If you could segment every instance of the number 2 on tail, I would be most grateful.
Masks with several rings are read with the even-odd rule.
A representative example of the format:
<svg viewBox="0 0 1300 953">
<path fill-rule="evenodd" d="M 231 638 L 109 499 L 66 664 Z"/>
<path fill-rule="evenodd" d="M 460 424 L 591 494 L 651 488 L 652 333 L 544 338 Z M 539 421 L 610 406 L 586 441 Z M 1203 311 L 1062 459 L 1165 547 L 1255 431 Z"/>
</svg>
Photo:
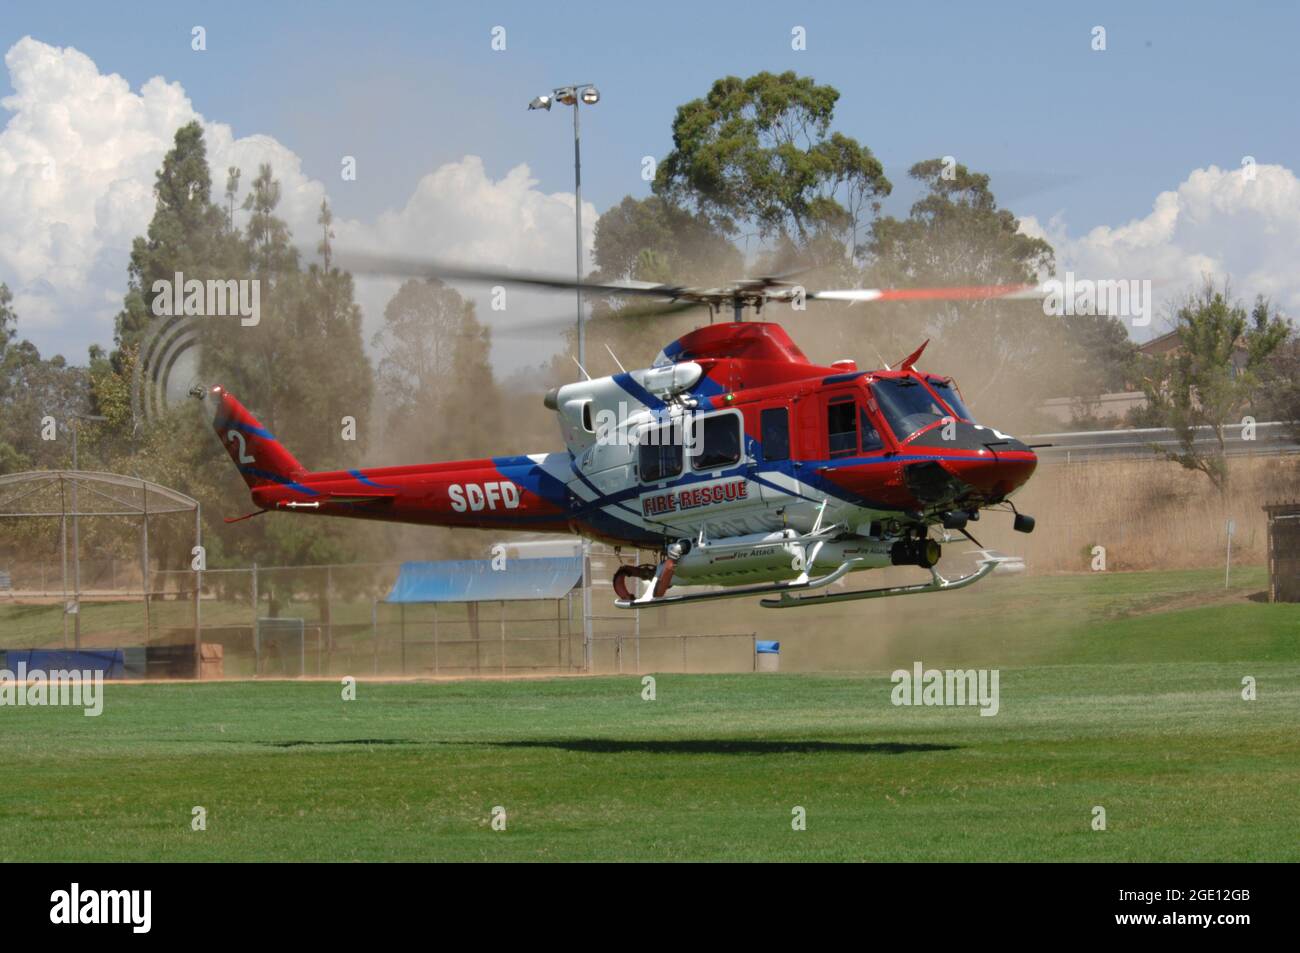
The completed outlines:
<svg viewBox="0 0 1300 953">
<path fill-rule="evenodd" d="M 246 441 L 244 435 L 240 432 L 232 429 L 227 432 L 227 442 L 238 444 L 238 462 L 241 464 L 251 464 L 255 462 L 255 458 L 247 453 Z"/>
</svg>

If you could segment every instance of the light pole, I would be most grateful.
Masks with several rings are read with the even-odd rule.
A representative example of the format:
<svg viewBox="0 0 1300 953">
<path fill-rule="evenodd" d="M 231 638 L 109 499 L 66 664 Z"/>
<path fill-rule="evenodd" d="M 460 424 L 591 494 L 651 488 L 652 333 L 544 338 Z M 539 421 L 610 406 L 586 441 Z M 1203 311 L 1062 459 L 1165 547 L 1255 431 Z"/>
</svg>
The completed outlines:
<svg viewBox="0 0 1300 953">
<path fill-rule="evenodd" d="M 528 105 L 528 110 L 543 109 L 549 111 L 556 102 L 573 107 L 575 179 L 575 241 L 577 286 L 576 291 L 578 347 L 578 362 L 585 370 L 585 335 L 581 285 L 584 271 L 582 235 L 580 136 L 579 104 L 594 105 L 599 101 L 600 95 L 595 85 L 587 83 L 557 88 L 552 94 L 536 96 Z"/>
<path fill-rule="evenodd" d="M 72 468 L 73 472 L 72 483 L 73 531 L 74 599 L 76 609 L 74 616 L 75 649 L 80 652 L 80 576 L 79 553 L 79 511 L 77 487 L 78 459 L 78 421 L 102 422 L 108 420 L 105 416 L 81 414 L 73 411 L 70 415 L 69 426 L 72 432 Z M 67 608 L 65 605 L 65 636 L 66 634 L 66 614 Z"/>
<path fill-rule="evenodd" d="M 574 128 L 575 190 L 576 314 L 578 345 L 578 363 L 586 374 L 584 314 L 581 289 L 584 269 L 582 235 L 581 175 L 579 104 L 595 105 L 600 99 L 599 92 L 593 84 L 587 83 L 557 88 L 549 95 L 540 95 L 530 102 L 528 108 L 550 110 L 555 101 L 573 107 Z M 591 672 L 593 652 L 590 541 L 584 536 L 581 545 L 584 670 Z"/>
</svg>

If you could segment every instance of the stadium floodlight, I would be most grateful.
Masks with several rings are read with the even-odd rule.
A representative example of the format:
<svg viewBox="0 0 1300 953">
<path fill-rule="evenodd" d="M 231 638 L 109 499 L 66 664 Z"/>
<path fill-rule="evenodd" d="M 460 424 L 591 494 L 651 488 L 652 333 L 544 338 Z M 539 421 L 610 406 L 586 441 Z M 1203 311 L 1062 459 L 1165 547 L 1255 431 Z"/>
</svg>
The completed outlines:
<svg viewBox="0 0 1300 953">
<path fill-rule="evenodd" d="M 581 169 L 580 157 L 579 106 L 583 104 L 590 106 L 600 102 L 600 91 L 590 82 L 555 88 L 550 95 L 543 94 L 534 98 L 528 105 L 528 110 L 541 109 L 549 111 L 556 102 L 574 108 L 575 205 L 576 280 L 579 286 L 576 291 L 578 363 L 585 367 L 585 333 L 581 285 L 584 273 L 584 260 L 582 242 Z"/>
<path fill-rule="evenodd" d="M 582 210 L 579 120 L 580 104 L 593 105 L 599 101 L 600 93 L 592 83 L 555 88 L 553 98 L 539 95 L 528 108 L 544 108 L 549 111 L 552 101 L 573 107 L 574 133 L 576 274 L 577 341 L 579 366 L 586 368 L 585 333 L 582 297 L 582 283 L 584 268 L 582 237 Z M 590 571 L 590 541 L 584 537 L 582 547 L 582 607 L 584 654 L 584 665 L 589 671 L 592 663 L 592 621 Z"/>
</svg>

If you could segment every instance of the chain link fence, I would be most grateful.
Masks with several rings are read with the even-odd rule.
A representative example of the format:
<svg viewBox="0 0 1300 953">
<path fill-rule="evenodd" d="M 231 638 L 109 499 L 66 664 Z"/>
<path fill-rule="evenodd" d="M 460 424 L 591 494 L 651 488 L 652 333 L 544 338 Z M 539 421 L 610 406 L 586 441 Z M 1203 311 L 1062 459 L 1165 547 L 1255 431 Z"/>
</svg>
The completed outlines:
<svg viewBox="0 0 1300 953">
<path fill-rule="evenodd" d="M 145 652 L 150 676 L 193 677 L 201 656 L 203 677 L 333 677 L 369 675 L 420 676 L 564 674 L 586 672 L 581 585 L 560 599 L 393 604 L 384 601 L 396 581 L 401 562 L 290 567 L 262 566 L 193 570 L 151 570 L 145 599 L 139 569 L 88 558 L 83 563 L 87 585 L 75 606 L 61 600 L 59 566 L 46 567 L 50 593 L 40 589 L 41 565 L 26 565 L 14 580 L 23 590 L 15 604 L 0 608 L 0 649 L 71 648 L 66 624 L 71 610 L 80 616 L 81 646 L 86 649 L 123 648 Z M 614 553 L 597 548 L 592 553 L 591 673 L 632 673 L 648 671 L 748 671 L 753 667 L 753 634 L 642 632 L 643 612 L 611 609 Z"/>
</svg>

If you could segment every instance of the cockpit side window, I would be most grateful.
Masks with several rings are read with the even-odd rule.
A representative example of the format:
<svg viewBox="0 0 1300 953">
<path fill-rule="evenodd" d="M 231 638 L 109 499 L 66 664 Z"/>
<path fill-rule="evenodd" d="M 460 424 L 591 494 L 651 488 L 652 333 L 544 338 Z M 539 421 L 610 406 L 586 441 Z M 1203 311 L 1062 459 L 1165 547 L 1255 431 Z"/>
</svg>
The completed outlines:
<svg viewBox="0 0 1300 953">
<path fill-rule="evenodd" d="M 863 453 L 870 453 L 884 448 L 884 443 L 882 438 L 864 407 L 859 407 L 861 442 L 861 449 Z"/>
</svg>

